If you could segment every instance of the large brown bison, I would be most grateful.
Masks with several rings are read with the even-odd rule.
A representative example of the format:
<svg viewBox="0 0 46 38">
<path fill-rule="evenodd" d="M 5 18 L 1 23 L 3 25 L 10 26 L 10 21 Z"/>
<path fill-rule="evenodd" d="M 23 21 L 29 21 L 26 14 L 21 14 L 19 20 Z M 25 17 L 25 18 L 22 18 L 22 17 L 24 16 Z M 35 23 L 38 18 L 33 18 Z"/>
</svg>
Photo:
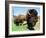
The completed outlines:
<svg viewBox="0 0 46 38">
<path fill-rule="evenodd" d="M 14 23 L 18 26 L 20 22 L 22 24 L 25 20 L 26 22 L 26 15 L 18 15 L 20 16 L 16 16 L 14 20 Z"/>
</svg>

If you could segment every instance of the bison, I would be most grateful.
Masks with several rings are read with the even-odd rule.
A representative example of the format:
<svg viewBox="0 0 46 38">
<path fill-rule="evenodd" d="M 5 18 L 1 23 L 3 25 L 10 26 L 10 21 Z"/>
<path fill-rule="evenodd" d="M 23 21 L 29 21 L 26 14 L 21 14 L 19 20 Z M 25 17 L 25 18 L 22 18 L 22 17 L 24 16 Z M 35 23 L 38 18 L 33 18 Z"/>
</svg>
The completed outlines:
<svg viewBox="0 0 46 38">
<path fill-rule="evenodd" d="M 17 15 L 14 21 L 14 22 L 18 27 L 19 23 L 21 25 L 25 20 L 26 22 L 26 15 L 19 15 L 18 17 Z"/>
<path fill-rule="evenodd" d="M 34 30 L 34 28 L 33 28 L 38 20 L 37 14 L 38 14 L 36 10 L 35 9 L 31 9 L 29 11 L 28 9 L 27 20 L 28 27 L 26 27 L 30 30 Z"/>
</svg>

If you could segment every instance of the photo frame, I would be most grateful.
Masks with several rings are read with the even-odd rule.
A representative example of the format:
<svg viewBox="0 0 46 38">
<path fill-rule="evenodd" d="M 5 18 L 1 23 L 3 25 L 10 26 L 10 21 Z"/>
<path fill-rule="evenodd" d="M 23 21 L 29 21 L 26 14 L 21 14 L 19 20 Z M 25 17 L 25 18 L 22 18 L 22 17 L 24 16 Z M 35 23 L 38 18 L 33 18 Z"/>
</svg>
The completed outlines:
<svg viewBox="0 0 46 38">
<path fill-rule="evenodd" d="M 6 37 L 21 37 L 21 36 L 40 36 L 40 35 L 45 35 L 45 3 L 42 3 L 42 2 L 22 2 L 22 1 L 6 1 L 5 5 L 6 7 L 5 7 L 5 35 Z M 30 29 L 26 27 L 31 27 L 31 26 L 29 26 L 29 24 L 27 23 L 27 17 L 26 17 L 26 25 L 23 25 L 23 23 L 22 22 L 24 22 L 25 23 L 25 21 L 23 21 L 23 19 L 21 19 L 21 21 L 22 21 L 20 24 L 20 19 L 19 18 L 21 18 L 22 15 L 22 18 L 25 17 L 24 15 L 27 15 L 28 14 L 29 9 L 31 9 L 30 12 L 32 9 L 35 9 L 36 10 L 34 14 L 36 15 L 36 11 L 37 11 L 38 14 L 37 15 L 38 16 L 39 22 L 36 23 L 35 27 L 32 27 L 32 28 L 34 28 L 34 29 L 32 29 L 30 28 Z M 19 20 L 19 23 L 20 25 L 17 26 L 16 24 L 18 23 L 18 20 Z M 15 21 L 15 25 L 13 20 L 18 19 Z M 34 10 L 32 11 L 33 12 Z M 20 15 L 20 17 L 19 16 Z M 18 16 L 18 18 L 17 17 Z M 33 15 L 32 15 L 33 16 Z M 29 21 L 28 21 L 29 22 Z M 22 24 L 21 23 L 22 23 Z M 37 24 L 38 23 L 38 24 Z"/>
</svg>

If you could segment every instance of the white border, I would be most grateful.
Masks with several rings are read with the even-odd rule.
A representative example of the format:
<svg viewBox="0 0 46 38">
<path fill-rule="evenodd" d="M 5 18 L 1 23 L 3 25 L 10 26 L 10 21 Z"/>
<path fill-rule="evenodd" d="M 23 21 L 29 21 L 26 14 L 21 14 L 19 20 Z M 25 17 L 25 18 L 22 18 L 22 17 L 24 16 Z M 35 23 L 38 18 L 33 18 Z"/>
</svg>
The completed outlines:
<svg viewBox="0 0 46 38">
<path fill-rule="evenodd" d="M 9 4 L 9 35 L 14 35 L 25 34 L 32 34 L 39 33 L 43 33 L 43 18 L 42 20 L 43 16 L 42 18 L 43 14 L 43 9 L 42 5 L 28 5 L 16 4 Z M 25 31 L 21 32 L 23 31 L 19 32 L 12 32 L 12 28 L 11 30 L 12 26 L 11 25 L 12 23 L 12 6 L 16 6 L 23 7 L 40 7 L 40 11 L 41 9 L 40 14 L 40 30 L 38 31 Z"/>
</svg>

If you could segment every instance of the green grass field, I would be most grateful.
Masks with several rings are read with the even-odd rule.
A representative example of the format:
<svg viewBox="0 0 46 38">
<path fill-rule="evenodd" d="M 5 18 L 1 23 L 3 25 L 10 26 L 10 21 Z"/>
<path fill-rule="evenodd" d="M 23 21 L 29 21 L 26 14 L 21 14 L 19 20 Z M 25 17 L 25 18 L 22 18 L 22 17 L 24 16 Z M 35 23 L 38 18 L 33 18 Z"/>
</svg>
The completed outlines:
<svg viewBox="0 0 46 38">
<path fill-rule="evenodd" d="M 27 29 L 27 24 L 25 25 L 22 24 L 22 25 L 15 26 L 17 25 L 13 23 L 12 26 L 12 31 L 26 31 Z"/>
<path fill-rule="evenodd" d="M 27 24 L 23 25 L 24 24 L 16 26 L 16 23 L 15 25 L 13 21 L 12 27 L 12 31 L 27 31 L 28 30 L 27 26 L 28 28 Z M 39 19 L 34 28 L 35 30 L 39 30 L 40 28 L 40 21 Z"/>
</svg>

